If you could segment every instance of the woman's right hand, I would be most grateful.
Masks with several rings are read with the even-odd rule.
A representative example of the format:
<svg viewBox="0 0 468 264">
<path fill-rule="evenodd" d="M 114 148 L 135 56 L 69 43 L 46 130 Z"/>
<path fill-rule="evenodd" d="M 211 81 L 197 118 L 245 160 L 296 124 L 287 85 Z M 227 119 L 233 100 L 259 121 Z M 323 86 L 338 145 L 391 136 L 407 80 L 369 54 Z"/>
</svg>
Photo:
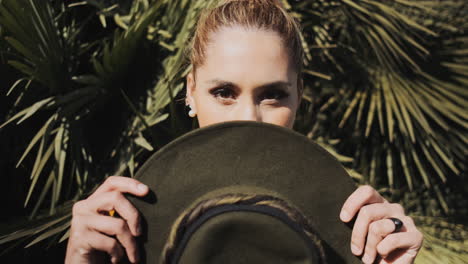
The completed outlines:
<svg viewBox="0 0 468 264">
<path fill-rule="evenodd" d="M 124 197 L 123 193 L 128 193 L 137 196 L 145 196 L 149 190 L 147 186 L 132 178 L 117 176 L 112 176 L 107 179 L 93 194 L 86 199 L 75 203 L 73 209 L 70 235 L 67 247 L 65 262 L 66 264 L 77 263 L 102 263 L 99 259 L 103 252 L 108 254 L 112 263 L 116 263 L 122 259 L 125 252 L 129 261 L 135 264 L 139 259 L 135 237 L 141 235 L 140 221 L 140 217 L 138 212 L 134 206 Z M 120 218 L 112 217 L 107 214 L 110 210 L 115 210 L 120 216 Z"/>
</svg>

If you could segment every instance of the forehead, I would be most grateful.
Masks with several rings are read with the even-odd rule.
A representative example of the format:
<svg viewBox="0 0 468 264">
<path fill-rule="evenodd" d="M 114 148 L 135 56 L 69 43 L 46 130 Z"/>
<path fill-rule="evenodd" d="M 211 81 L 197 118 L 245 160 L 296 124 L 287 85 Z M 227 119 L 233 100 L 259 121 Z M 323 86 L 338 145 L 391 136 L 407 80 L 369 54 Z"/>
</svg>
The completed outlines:
<svg viewBox="0 0 468 264">
<path fill-rule="evenodd" d="M 201 79 L 214 77 L 234 81 L 243 80 L 247 82 L 270 82 L 276 80 L 288 80 L 293 71 L 290 65 L 287 51 L 279 34 L 273 31 L 253 28 L 247 28 L 239 26 L 224 27 L 210 35 L 210 41 L 205 50 L 205 60 L 197 73 Z"/>
</svg>

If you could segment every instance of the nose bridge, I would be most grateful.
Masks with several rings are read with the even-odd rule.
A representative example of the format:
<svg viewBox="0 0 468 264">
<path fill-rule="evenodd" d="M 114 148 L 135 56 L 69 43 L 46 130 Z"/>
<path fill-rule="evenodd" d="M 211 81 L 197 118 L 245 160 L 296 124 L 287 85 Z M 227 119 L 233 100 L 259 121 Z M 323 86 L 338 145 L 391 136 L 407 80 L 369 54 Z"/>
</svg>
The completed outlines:
<svg viewBox="0 0 468 264">
<path fill-rule="evenodd" d="M 250 97 L 246 98 L 244 98 L 244 99 L 237 110 L 237 120 L 256 121 L 262 121 L 261 116 L 261 114 L 257 105 L 254 99 Z"/>
</svg>

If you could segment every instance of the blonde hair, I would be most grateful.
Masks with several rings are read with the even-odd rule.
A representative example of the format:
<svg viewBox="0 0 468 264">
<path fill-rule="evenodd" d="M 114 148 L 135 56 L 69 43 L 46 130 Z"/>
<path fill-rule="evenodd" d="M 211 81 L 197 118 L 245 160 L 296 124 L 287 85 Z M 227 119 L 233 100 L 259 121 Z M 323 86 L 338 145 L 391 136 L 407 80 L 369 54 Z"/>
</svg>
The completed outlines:
<svg viewBox="0 0 468 264">
<path fill-rule="evenodd" d="M 210 40 L 210 34 L 216 32 L 222 27 L 241 26 L 248 28 L 253 28 L 273 31 L 278 33 L 282 40 L 287 50 L 291 64 L 300 76 L 302 66 L 304 53 L 301 38 L 301 31 L 299 25 L 293 17 L 287 12 L 282 4 L 277 0 L 223 0 L 219 5 L 205 12 L 198 21 L 192 41 L 190 53 L 190 60 L 194 74 L 198 67 L 202 66 L 205 60 L 206 48 Z"/>
</svg>

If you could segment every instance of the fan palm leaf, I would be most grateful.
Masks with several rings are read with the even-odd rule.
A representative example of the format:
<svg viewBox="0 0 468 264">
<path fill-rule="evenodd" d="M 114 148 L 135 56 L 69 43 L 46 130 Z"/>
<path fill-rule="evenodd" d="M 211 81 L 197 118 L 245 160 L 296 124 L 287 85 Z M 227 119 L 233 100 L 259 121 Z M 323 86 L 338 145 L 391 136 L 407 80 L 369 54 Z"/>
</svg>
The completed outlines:
<svg viewBox="0 0 468 264">
<path fill-rule="evenodd" d="M 30 167 L 30 188 L 24 199 L 32 220 L 7 229 L 15 231 L 0 236 L 0 244 L 17 241 L 24 246 L 31 246 L 47 239 L 62 241 L 68 237 L 72 202 L 87 196 L 107 175 L 124 174 L 132 176 L 150 153 L 187 130 L 181 123 L 188 121 L 181 116 L 178 98 L 183 95 L 184 80 L 190 68 L 186 61 L 185 50 L 200 12 L 207 7 L 217 4 L 219 0 L 199 1 L 178 0 L 88 1 L 69 3 L 62 1 L 18 0 L 0 0 L 0 57 L 18 70 L 19 77 L 4 89 L 16 101 L 1 129 L 14 125 L 27 126 L 32 119 L 40 123 L 32 132 L 18 163 Z M 326 148 L 343 163 L 356 181 L 373 185 L 386 195 L 395 196 L 400 192 L 413 196 L 405 206 L 416 216 L 416 220 L 429 239 L 421 254 L 421 261 L 461 263 L 467 254 L 461 248 L 467 236 L 463 225 L 447 224 L 443 232 L 461 234 L 451 240 L 436 233 L 430 226 L 446 223 L 445 217 L 431 221 L 433 215 L 455 216 L 463 206 L 453 203 L 464 199 L 445 195 L 460 183 L 466 170 L 467 133 L 468 37 L 468 8 L 464 0 L 439 1 L 433 0 L 336 0 L 290 1 L 282 0 L 287 9 L 300 20 L 304 29 L 303 40 L 306 55 L 304 104 L 298 112 L 296 128 Z M 164 139 L 161 130 L 169 135 Z"/>
<path fill-rule="evenodd" d="M 323 115 L 329 117 L 315 121 L 309 133 L 310 138 L 322 137 L 341 140 L 335 147 L 339 153 L 353 157 L 352 167 L 364 175 L 364 181 L 375 186 L 388 186 L 395 189 L 406 185 L 411 191 L 423 184 L 428 188 L 460 180 L 460 174 L 466 170 L 465 159 L 467 148 L 467 112 L 466 102 L 468 95 L 466 84 L 468 73 L 466 69 L 466 49 L 468 44 L 465 39 L 467 19 L 459 18 L 463 22 L 455 25 L 440 12 L 441 6 L 468 10 L 462 1 L 447 1 L 442 4 L 437 1 L 403 1 L 344 0 L 340 1 L 314 1 L 299 3 L 294 7 L 304 21 L 314 21 L 313 26 L 305 28 L 306 38 L 311 40 L 312 53 L 312 59 L 308 67 L 310 71 L 317 72 L 319 68 L 334 79 L 330 80 L 316 80 L 317 86 L 311 86 L 310 98 L 314 98 L 316 115 Z M 447 214 L 451 210 L 442 196 L 439 204 Z M 375 157 L 381 162 L 376 166 Z M 311 14 L 305 10 L 318 11 Z M 320 48 L 325 46 L 332 46 L 335 48 Z"/>
<path fill-rule="evenodd" d="M 18 164 L 22 163 L 28 154 L 36 150 L 35 160 L 31 173 L 31 186 L 25 201 L 25 206 L 30 202 L 34 191 L 38 189 L 38 183 L 43 182 L 31 213 L 30 219 L 35 219 L 45 200 L 50 200 L 48 215 L 54 215 L 58 205 L 63 206 L 63 201 L 70 199 L 78 199 L 94 188 L 97 182 L 107 176 L 93 169 L 93 158 L 88 143 L 82 141 L 87 126 L 92 125 L 88 116 L 98 106 L 106 103 L 106 95 L 119 96 L 127 90 L 132 88 L 119 85 L 128 73 L 128 69 L 131 68 L 146 37 L 148 25 L 155 20 L 156 15 L 161 14 L 161 0 L 140 14 L 140 19 L 131 24 L 128 29 L 117 33 L 110 44 L 104 43 L 91 58 L 93 72 L 78 75 L 79 70 L 73 65 L 64 65 L 64 61 L 71 61 L 71 57 L 60 53 L 75 47 L 66 43 L 75 41 L 67 38 L 76 37 L 79 33 L 65 34 L 56 27 L 56 14 L 52 13 L 50 3 L 45 1 L 25 1 L 2 1 L 0 8 L 0 23 L 8 32 L 8 42 L 15 50 L 16 59 L 9 62 L 27 77 L 22 78 L 35 82 L 37 86 L 49 88 L 46 98 L 38 101 L 9 118 L 1 128 L 17 120 L 17 125 L 34 116 L 44 113 L 51 113 L 30 142 Z M 64 182 L 76 186 L 76 191 L 61 199 L 61 195 L 64 194 Z M 23 231 L 20 235 L 34 235 L 38 225 L 34 225 L 29 231 Z M 146 75 L 146 79 L 150 79 L 156 70 L 153 68 L 141 73 Z M 57 43 L 52 45 L 46 43 L 49 38 Z M 24 6 L 28 10 L 34 10 L 34 15 L 24 11 Z M 106 172 L 111 175 L 113 169 L 119 165 L 115 165 Z M 10 236 L 1 238 L 2 242 L 8 241 Z M 159 105 L 163 109 L 168 103 Z M 63 231 L 60 227 L 54 230 Z M 41 182 L 40 177 L 46 177 Z M 19 81 L 13 86 L 18 86 Z"/>
</svg>

